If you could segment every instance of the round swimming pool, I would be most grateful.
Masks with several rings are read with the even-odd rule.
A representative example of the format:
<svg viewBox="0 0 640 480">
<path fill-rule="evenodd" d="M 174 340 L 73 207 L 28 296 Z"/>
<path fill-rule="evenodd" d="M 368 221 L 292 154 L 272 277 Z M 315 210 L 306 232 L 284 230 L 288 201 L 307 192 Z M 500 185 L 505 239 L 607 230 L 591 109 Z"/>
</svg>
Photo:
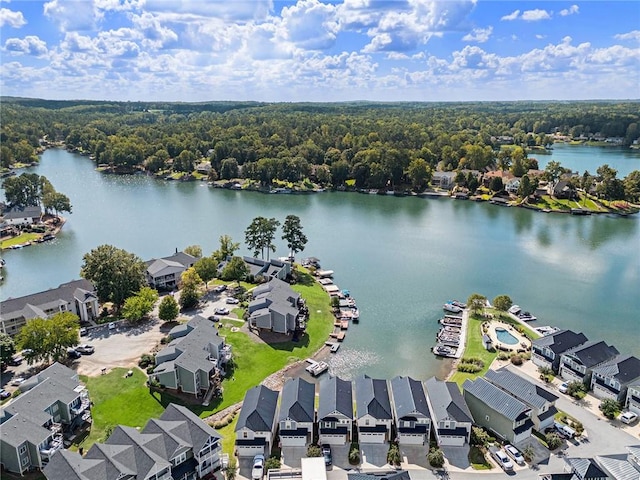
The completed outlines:
<svg viewBox="0 0 640 480">
<path fill-rule="evenodd" d="M 520 341 L 505 329 L 501 327 L 496 327 L 495 329 L 497 338 L 500 342 L 505 344 L 512 345 L 518 344 Z"/>
</svg>

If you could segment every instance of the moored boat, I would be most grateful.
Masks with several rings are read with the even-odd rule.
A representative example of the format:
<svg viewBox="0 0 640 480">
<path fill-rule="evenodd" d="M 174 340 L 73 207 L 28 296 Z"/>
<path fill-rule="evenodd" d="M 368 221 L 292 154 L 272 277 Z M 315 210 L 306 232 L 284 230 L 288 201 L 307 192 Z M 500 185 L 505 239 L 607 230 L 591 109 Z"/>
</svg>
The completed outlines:
<svg viewBox="0 0 640 480">
<path fill-rule="evenodd" d="M 442 308 L 446 311 L 448 312 L 455 313 L 461 313 L 464 309 L 452 303 L 445 303 Z"/>
</svg>

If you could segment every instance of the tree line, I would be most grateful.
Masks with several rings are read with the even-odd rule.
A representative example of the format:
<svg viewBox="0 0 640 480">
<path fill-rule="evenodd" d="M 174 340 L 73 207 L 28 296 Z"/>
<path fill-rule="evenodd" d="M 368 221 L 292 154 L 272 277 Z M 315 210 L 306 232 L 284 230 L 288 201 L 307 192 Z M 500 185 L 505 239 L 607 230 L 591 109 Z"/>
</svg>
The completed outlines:
<svg viewBox="0 0 640 480">
<path fill-rule="evenodd" d="M 57 215 L 60 212 L 72 212 L 72 206 L 68 197 L 64 194 L 56 191 L 51 182 L 44 176 L 40 176 L 34 173 L 23 173 L 20 175 L 6 178 L 2 186 L 5 193 L 5 197 L 6 201 L 10 207 L 24 208 L 30 206 L 39 206 L 44 208 L 45 213 L 52 211 Z"/>
</svg>

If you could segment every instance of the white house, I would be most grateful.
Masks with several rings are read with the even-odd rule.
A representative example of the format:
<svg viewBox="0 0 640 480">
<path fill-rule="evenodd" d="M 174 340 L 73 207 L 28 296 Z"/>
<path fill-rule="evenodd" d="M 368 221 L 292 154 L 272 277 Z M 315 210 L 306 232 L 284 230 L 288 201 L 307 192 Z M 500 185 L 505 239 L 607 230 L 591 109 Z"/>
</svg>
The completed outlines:
<svg viewBox="0 0 640 480">
<path fill-rule="evenodd" d="M 270 453 L 276 430 L 276 412 L 279 393 L 271 390 L 263 385 L 259 385 L 247 391 L 244 400 L 235 429 L 236 437 L 235 447 L 239 457 L 252 457 L 258 454 L 262 454 L 266 456 Z"/>
<path fill-rule="evenodd" d="M 323 444 L 338 445 L 345 445 L 351 442 L 352 434 L 352 427 L 354 416 L 353 407 L 352 384 L 350 381 L 343 380 L 337 377 L 329 377 L 324 379 L 320 382 L 319 393 L 318 419 L 319 435 L 319 443 Z"/>
<path fill-rule="evenodd" d="M 3 220 L 6 225 L 20 225 L 38 223 L 42 214 L 41 208 L 38 206 L 27 206 L 22 208 L 15 207 L 8 211 L 3 216 Z"/>
<path fill-rule="evenodd" d="M 315 385 L 299 378 L 290 379 L 284 384 L 281 395 L 281 400 L 279 418 L 279 436 L 282 447 L 293 446 L 308 446 L 313 439 L 313 429 L 315 418 Z"/>
<path fill-rule="evenodd" d="M 153 259 L 146 262 L 147 267 L 146 274 L 146 278 L 149 285 L 153 288 L 162 290 L 171 289 L 177 286 L 180 281 L 182 273 L 195 264 L 198 259 L 188 254 L 176 250 L 176 254 L 158 259 Z"/>
<path fill-rule="evenodd" d="M 399 444 L 406 444 L 423 445 L 428 444 L 430 436 L 431 424 L 431 418 L 424 389 L 422 382 L 415 380 L 410 377 L 397 376 L 390 381 L 397 432 L 397 436 Z"/>
<path fill-rule="evenodd" d="M 374 379 L 365 375 L 355 379 L 356 402 L 356 423 L 358 430 L 359 443 L 384 443 L 389 441 L 391 436 L 392 420 L 392 412 L 388 388 L 387 381 L 382 379 Z"/>
<path fill-rule="evenodd" d="M 469 442 L 473 419 L 465 401 L 456 383 L 440 381 L 433 377 L 425 382 L 425 387 L 427 391 L 427 399 L 437 441 L 439 446 L 463 446 Z"/>
</svg>

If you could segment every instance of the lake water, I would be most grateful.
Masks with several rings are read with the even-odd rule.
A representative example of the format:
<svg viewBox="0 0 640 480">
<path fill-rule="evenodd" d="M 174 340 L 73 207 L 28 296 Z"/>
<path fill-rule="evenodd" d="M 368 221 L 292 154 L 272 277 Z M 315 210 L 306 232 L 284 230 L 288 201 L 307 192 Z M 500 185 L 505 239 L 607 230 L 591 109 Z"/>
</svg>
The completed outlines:
<svg viewBox="0 0 640 480">
<path fill-rule="evenodd" d="M 332 371 L 348 377 L 363 373 L 384 377 L 406 374 L 421 378 L 441 373 L 445 364 L 430 353 L 442 314 L 441 305 L 450 298 L 464 300 L 475 291 L 491 298 L 504 293 L 541 320 L 537 323 L 583 331 L 588 337 L 614 343 L 620 351 L 640 355 L 637 328 L 640 308 L 640 232 L 638 216 L 619 218 L 595 215 L 584 217 L 542 213 L 466 201 L 392 197 L 339 192 L 308 195 L 270 195 L 214 189 L 203 183 L 162 182 L 142 175 L 118 176 L 98 174 L 89 159 L 60 150 L 47 150 L 34 172 L 47 177 L 57 189 L 70 197 L 74 210 L 56 241 L 3 253 L 7 263 L 0 299 L 19 296 L 47 289 L 78 277 L 83 255 L 100 244 L 112 244 L 146 259 L 168 255 L 191 244 L 201 244 L 206 255 L 217 248 L 219 235 L 228 234 L 243 243 L 245 229 L 257 215 L 283 220 L 287 214 L 299 215 L 309 242 L 301 256 L 320 257 L 323 268 L 336 270 L 335 283 L 351 291 L 362 313 L 359 325 L 351 326 L 341 350 L 332 358 Z M 606 161 L 625 176 L 621 152 L 604 151 Z M 552 157 L 573 168 L 557 148 Z M 286 255 L 286 245 L 280 240 L 275 256 Z M 640 161 L 632 159 L 629 170 L 640 168 Z M 573 153 L 591 149 L 572 147 Z"/>
</svg>

